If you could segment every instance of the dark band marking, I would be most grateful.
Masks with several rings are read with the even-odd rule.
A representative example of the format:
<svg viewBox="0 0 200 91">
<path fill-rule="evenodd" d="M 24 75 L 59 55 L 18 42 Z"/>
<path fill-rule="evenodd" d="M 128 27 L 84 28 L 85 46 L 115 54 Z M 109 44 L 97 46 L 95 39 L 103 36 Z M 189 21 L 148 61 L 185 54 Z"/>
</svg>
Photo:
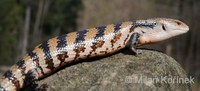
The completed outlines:
<svg viewBox="0 0 200 91">
<path fill-rule="evenodd" d="M 126 45 L 128 39 L 130 35 L 128 34 L 126 38 L 125 39 L 123 44 Z"/>
<path fill-rule="evenodd" d="M 104 43 L 104 37 L 102 37 L 106 34 L 104 33 L 105 31 L 106 26 L 100 26 L 102 27 L 97 27 L 97 33 L 94 39 L 93 44 L 91 47 L 92 47 L 93 51 L 95 51 L 97 47 L 101 47 Z"/>
<path fill-rule="evenodd" d="M 134 28 L 141 27 L 145 27 L 154 28 L 156 24 L 157 23 L 135 23 Z"/>
<path fill-rule="evenodd" d="M 19 67 L 18 68 L 22 69 L 20 68 L 25 68 L 26 64 L 25 66 L 25 61 L 24 60 L 20 60 L 15 64 Z"/>
<path fill-rule="evenodd" d="M 44 56 L 46 60 L 48 60 L 52 59 L 50 52 L 48 41 L 47 41 L 43 42 L 43 43 L 39 45 L 39 49 L 40 47 L 43 51 L 45 55 L 46 56 Z"/>
<path fill-rule="evenodd" d="M 9 70 L 5 72 L 3 76 L 9 79 L 10 80 L 14 79 L 13 78 L 13 74 L 11 70 Z"/>
<path fill-rule="evenodd" d="M 60 51 L 61 51 L 61 53 L 57 55 L 57 59 L 61 61 L 60 62 L 59 66 L 63 66 L 61 65 L 66 61 L 64 60 L 70 56 L 66 55 L 69 53 L 67 52 L 63 52 L 62 48 L 66 47 L 67 45 L 67 39 L 66 41 L 67 33 L 66 35 L 58 36 L 57 39 L 58 40 L 57 43 L 57 50 Z"/>
<path fill-rule="evenodd" d="M 29 84 L 34 85 L 36 80 L 36 75 L 33 70 L 29 70 L 25 76 L 25 85 L 31 85 Z"/>
<path fill-rule="evenodd" d="M 75 45 L 74 52 L 75 50 L 76 54 L 74 58 L 75 60 L 80 56 L 80 52 L 84 52 L 85 50 L 85 46 L 84 48 L 85 45 L 84 40 L 85 42 L 85 37 L 88 31 L 89 30 L 81 30 L 83 31 L 78 31 L 77 34 L 77 36 L 74 43 Z"/>
<path fill-rule="evenodd" d="M 119 30 L 121 29 L 121 25 L 123 24 L 116 24 L 114 30 L 113 34 L 114 33 L 115 34 L 112 40 L 110 41 L 112 46 L 113 47 L 115 43 L 119 40 L 122 34 L 118 32 L 121 32 Z"/>
<path fill-rule="evenodd" d="M 16 91 L 18 91 L 20 88 L 20 84 L 19 80 L 16 79 L 18 78 L 14 78 L 14 80 L 12 81 L 16 88 Z"/>
<path fill-rule="evenodd" d="M 132 27 L 130 28 L 129 33 L 133 32 L 136 27 L 135 28 L 136 21 L 133 21 L 132 23 Z"/>
<path fill-rule="evenodd" d="M 97 33 L 94 39 L 97 39 L 102 37 L 106 34 L 104 33 L 105 31 L 106 26 L 101 26 L 96 28 L 97 29 Z"/>
<path fill-rule="evenodd" d="M 80 56 L 80 52 L 84 52 L 86 48 L 81 46 L 80 46 L 77 48 L 73 50 L 77 53 L 76 54 L 74 58 L 75 60 Z"/>
<path fill-rule="evenodd" d="M 22 76 L 23 75 L 25 75 L 26 65 L 24 60 L 20 60 L 15 64 L 17 65 L 19 69 L 21 69 Z"/>
<path fill-rule="evenodd" d="M 54 67 L 53 59 L 49 59 L 51 60 L 46 60 L 46 62 L 44 63 L 48 64 L 47 68 L 51 70 L 52 70 L 56 67 Z"/>
<path fill-rule="evenodd" d="M 116 33 L 114 37 L 111 41 L 111 43 L 112 47 L 113 47 L 115 43 L 119 40 L 122 35 L 123 34 L 119 33 L 117 35 Z"/>
<path fill-rule="evenodd" d="M 83 31 L 78 31 L 77 34 L 77 36 L 75 40 L 75 43 L 81 43 L 85 41 L 85 37 L 87 32 L 89 31 L 87 30 L 81 30 Z"/>
<path fill-rule="evenodd" d="M 95 45 L 92 45 L 91 47 L 93 50 L 94 52 L 98 47 L 102 47 L 105 42 L 106 41 L 101 40 L 97 42 L 96 41 Z"/>
<path fill-rule="evenodd" d="M 57 47 L 56 45 L 57 49 L 57 50 L 61 50 L 63 48 L 67 46 L 67 41 L 66 40 L 67 34 L 60 36 L 57 37 Z"/>
<path fill-rule="evenodd" d="M 92 43 L 94 45 L 91 46 L 92 50 L 90 51 L 89 55 L 86 56 L 89 57 L 90 57 L 95 50 L 99 47 L 103 47 L 102 46 L 105 42 L 104 41 L 104 37 L 102 37 L 106 34 L 105 33 L 106 26 L 101 26 L 96 28 L 97 30 L 97 32 Z M 96 54 L 95 53 L 95 55 L 96 55 Z"/>
<path fill-rule="evenodd" d="M 107 54 L 107 51 L 100 51 L 101 54 Z"/>
<path fill-rule="evenodd" d="M 47 68 L 51 70 L 53 70 L 55 68 L 54 65 L 53 60 L 50 53 L 50 50 L 49 45 L 47 40 L 46 42 L 43 42 L 40 46 L 39 44 L 39 49 L 40 47 L 43 51 L 45 55 L 44 58 L 45 56 L 45 63 L 47 64 Z"/>
<path fill-rule="evenodd" d="M 92 50 L 90 51 L 89 55 L 86 56 L 89 57 L 90 57 L 95 50 L 99 47 L 102 47 L 105 42 L 104 39 L 105 32 L 106 26 L 103 26 L 95 28 L 97 29 L 97 32 L 92 43 L 92 47 L 91 45 Z M 96 55 L 96 54 L 95 53 L 95 55 Z"/>
<path fill-rule="evenodd" d="M 121 22 L 120 24 L 116 24 L 114 28 L 114 33 L 118 33 L 118 32 L 121 28 L 121 24 L 122 26 Z"/>
<path fill-rule="evenodd" d="M 39 68 L 42 74 L 45 75 L 45 74 L 42 67 L 40 66 L 39 62 L 39 58 L 37 54 L 32 51 L 31 51 L 27 53 L 29 54 L 28 55 L 32 60 L 36 62 L 37 69 L 38 68 Z"/>
<path fill-rule="evenodd" d="M 104 40 L 103 35 L 104 37 L 105 33 L 104 34 L 106 26 L 102 26 L 100 27 L 95 28 L 97 29 L 96 37 L 95 35 L 94 39 L 93 44 L 94 47 L 97 43 L 98 45 L 98 42 L 100 42 Z"/>
<path fill-rule="evenodd" d="M 66 55 L 69 53 L 67 52 L 63 52 L 62 54 L 58 54 L 57 57 L 58 60 L 60 60 L 60 64 L 58 65 L 62 66 L 62 64 L 66 61 L 64 60 L 70 56 Z"/>
<path fill-rule="evenodd" d="M 20 89 L 20 85 L 19 80 L 15 77 L 14 76 L 14 75 L 11 70 L 9 70 L 5 72 L 4 77 L 10 79 L 8 80 L 12 80 L 11 81 L 14 85 L 17 91 L 18 90 Z"/>
<path fill-rule="evenodd" d="M 116 48 L 119 49 L 123 46 L 120 45 Z"/>
<path fill-rule="evenodd" d="M 88 56 L 87 54 L 87 58 L 89 58 L 92 54 L 95 50 L 96 51 L 97 48 L 102 47 L 105 42 L 106 41 L 101 40 L 97 42 L 94 42 L 96 43 L 91 46 L 92 50 L 92 52 L 91 50 Z M 97 55 L 97 53 L 94 53 L 94 55 Z"/>
<path fill-rule="evenodd" d="M 29 57 L 33 60 L 39 59 L 38 55 L 32 51 L 29 51 L 28 54 Z"/>
</svg>

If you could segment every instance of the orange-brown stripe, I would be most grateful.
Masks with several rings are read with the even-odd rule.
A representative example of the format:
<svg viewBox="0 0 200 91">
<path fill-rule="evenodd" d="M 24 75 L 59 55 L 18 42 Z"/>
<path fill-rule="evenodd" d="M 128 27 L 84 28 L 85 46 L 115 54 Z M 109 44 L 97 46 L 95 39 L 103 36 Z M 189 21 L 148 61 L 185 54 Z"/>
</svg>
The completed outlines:
<svg viewBox="0 0 200 91">
<path fill-rule="evenodd" d="M 88 40 L 92 39 L 93 40 L 96 35 L 97 31 L 97 29 L 95 28 L 91 28 L 87 30 L 89 31 L 86 33 L 85 39 Z"/>
<path fill-rule="evenodd" d="M 39 58 L 39 53 L 41 56 L 41 52 L 42 54 L 43 52 L 40 48 L 36 47 L 35 50 L 28 52 L 28 57 L 29 57 L 33 60 L 36 65 L 36 66 L 40 71 L 42 74 L 43 75 L 45 75 L 45 73 L 43 69 L 40 64 L 39 60 L 43 60 L 40 56 Z M 36 68 L 36 72 L 37 72 L 40 77 L 41 75 Z M 44 55 L 42 55 L 42 56 L 43 56 Z"/>
<path fill-rule="evenodd" d="M 111 24 L 107 26 L 105 31 L 105 35 L 107 35 L 113 32 L 114 30 L 114 24 Z"/>
<path fill-rule="evenodd" d="M 124 22 L 121 24 L 121 28 L 125 28 L 132 25 L 134 23 L 132 22 Z"/>
<path fill-rule="evenodd" d="M 54 65 L 53 59 L 51 55 L 51 52 L 50 47 L 51 49 L 49 42 L 50 41 L 52 40 L 50 40 L 48 41 L 43 42 L 40 46 L 39 44 L 39 48 L 41 48 L 43 50 L 44 54 L 45 61 L 47 65 L 46 69 L 47 68 L 51 70 L 53 70 L 55 68 Z"/>
<path fill-rule="evenodd" d="M 60 65 L 61 61 L 59 60 L 58 60 L 57 56 L 56 58 L 58 52 L 59 54 L 61 50 L 62 52 L 62 48 L 58 48 L 57 45 L 58 45 L 58 41 L 57 37 L 55 38 L 53 38 L 48 41 L 50 52 L 52 59 L 52 60 L 54 67 L 58 67 Z"/>
<path fill-rule="evenodd" d="M 74 43 L 76 39 L 77 35 L 76 32 L 72 32 L 72 33 L 67 34 L 67 44 L 69 45 Z"/>
</svg>

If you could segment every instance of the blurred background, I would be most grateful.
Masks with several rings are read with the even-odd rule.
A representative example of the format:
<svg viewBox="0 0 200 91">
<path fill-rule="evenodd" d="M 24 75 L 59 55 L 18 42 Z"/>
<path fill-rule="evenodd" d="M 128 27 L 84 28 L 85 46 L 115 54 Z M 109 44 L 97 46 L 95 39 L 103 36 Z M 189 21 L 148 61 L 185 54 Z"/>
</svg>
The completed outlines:
<svg viewBox="0 0 200 91">
<path fill-rule="evenodd" d="M 188 74 L 188 76 L 194 76 L 196 84 L 192 84 L 193 86 L 193 90 L 196 91 L 200 90 L 200 34 L 200 14 L 200 0 L 0 0 L 0 73 L 4 72 L 8 68 L 19 59 L 29 50 L 33 49 L 37 45 L 43 41 L 56 36 L 65 34 L 70 32 L 98 26 L 102 25 L 106 25 L 112 23 L 117 23 L 125 21 L 158 17 L 162 17 L 179 19 L 184 22 L 190 26 L 190 31 L 186 34 L 155 45 L 148 46 L 148 48 L 158 50 L 171 56 L 177 60 L 185 70 Z"/>
</svg>

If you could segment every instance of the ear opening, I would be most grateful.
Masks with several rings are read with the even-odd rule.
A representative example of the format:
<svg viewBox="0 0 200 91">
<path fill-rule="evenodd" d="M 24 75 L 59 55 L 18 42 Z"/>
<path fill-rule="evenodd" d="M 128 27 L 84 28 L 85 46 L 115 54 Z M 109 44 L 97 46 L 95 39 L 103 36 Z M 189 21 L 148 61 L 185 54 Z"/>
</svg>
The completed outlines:
<svg viewBox="0 0 200 91">
<path fill-rule="evenodd" d="M 166 31 L 166 29 L 163 23 L 162 25 L 162 29 Z"/>
</svg>

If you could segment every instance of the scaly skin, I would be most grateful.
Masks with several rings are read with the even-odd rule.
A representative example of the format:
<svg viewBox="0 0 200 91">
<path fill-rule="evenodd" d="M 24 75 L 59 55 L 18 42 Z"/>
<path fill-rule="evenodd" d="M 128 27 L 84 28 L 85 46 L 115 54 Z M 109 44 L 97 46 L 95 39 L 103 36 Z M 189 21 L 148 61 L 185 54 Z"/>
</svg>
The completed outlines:
<svg viewBox="0 0 200 91">
<path fill-rule="evenodd" d="M 112 24 L 105 26 L 98 27 L 70 33 L 65 35 L 56 37 L 44 42 L 36 47 L 35 49 L 29 52 L 20 60 L 15 64 L 4 74 L 4 78 L 1 79 L 0 86 L 0 91 L 18 91 L 25 86 L 41 78 L 45 77 L 61 67 L 62 67 L 68 64 L 82 59 L 111 54 L 120 50 L 128 46 L 134 52 L 136 52 L 136 47 L 139 46 L 151 43 L 154 43 L 162 41 L 178 35 L 186 33 L 190 29 L 187 25 L 182 22 L 178 20 L 163 18 L 155 18 L 153 19 L 139 20 L 132 22 L 124 22 L 116 25 Z"/>
</svg>

